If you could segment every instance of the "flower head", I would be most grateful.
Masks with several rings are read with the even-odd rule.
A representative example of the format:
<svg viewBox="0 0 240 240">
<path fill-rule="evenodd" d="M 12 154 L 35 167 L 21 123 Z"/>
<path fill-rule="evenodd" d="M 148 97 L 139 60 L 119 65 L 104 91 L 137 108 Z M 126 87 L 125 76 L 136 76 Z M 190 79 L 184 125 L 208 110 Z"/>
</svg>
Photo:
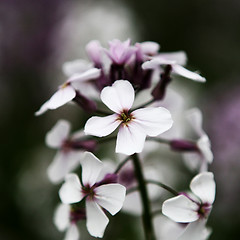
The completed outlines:
<svg viewBox="0 0 240 240">
<path fill-rule="evenodd" d="M 105 87 L 101 93 L 101 99 L 105 105 L 115 113 L 109 116 L 103 117 L 91 117 L 87 122 L 84 130 L 86 134 L 102 137 L 111 134 L 120 124 L 120 128 L 117 137 L 116 152 L 128 155 L 141 152 L 143 148 L 146 136 L 156 136 L 166 131 L 171 128 L 173 121 L 172 121 L 170 112 L 166 109 L 161 107 L 155 108 L 143 108 L 132 111 L 130 111 L 134 101 L 134 90 L 131 84 L 125 80 L 118 80 L 110 87 Z"/>
<path fill-rule="evenodd" d="M 192 180 L 190 184 L 190 188 L 193 193 L 190 195 L 186 193 L 180 195 L 167 200 L 163 204 L 162 211 L 164 215 L 168 217 L 174 221 L 183 223 L 187 223 L 196 221 L 200 219 L 205 219 L 209 216 L 215 197 L 215 189 L 216 187 L 214 179 L 213 173 L 209 172 L 204 172 L 195 176 Z"/>
<path fill-rule="evenodd" d="M 102 162 L 98 159 L 90 152 L 86 152 L 81 162 L 82 169 L 81 182 L 76 174 L 70 174 L 66 176 L 65 181 L 60 190 L 59 195 L 62 202 L 66 204 L 70 204 L 79 202 L 84 199 L 86 200 L 86 211 L 87 227 L 88 231 L 92 236 L 97 237 L 103 237 L 104 232 L 109 220 L 105 214 L 102 208 L 106 209 L 109 212 L 114 215 L 121 210 L 125 197 L 126 190 L 124 186 L 116 183 L 107 183 L 104 180 L 101 185 L 101 183 L 97 182 L 98 177 L 103 167 Z"/>
</svg>

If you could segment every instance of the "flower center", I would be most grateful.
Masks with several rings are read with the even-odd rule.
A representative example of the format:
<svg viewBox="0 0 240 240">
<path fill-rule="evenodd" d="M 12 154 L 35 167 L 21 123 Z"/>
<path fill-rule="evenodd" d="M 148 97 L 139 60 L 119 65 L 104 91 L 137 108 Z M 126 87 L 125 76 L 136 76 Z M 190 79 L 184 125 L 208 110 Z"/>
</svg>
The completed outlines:
<svg viewBox="0 0 240 240">
<path fill-rule="evenodd" d="M 66 82 L 59 87 L 62 89 L 63 89 L 70 85 L 70 83 L 68 82 Z"/>
<path fill-rule="evenodd" d="M 133 116 L 129 113 L 127 112 L 129 111 L 124 111 L 120 114 L 119 115 L 119 120 L 120 120 L 124 123 L 126 124 L 132 120 L 133 118 Z"/>
<path fill-rule="evenodd" d="M 87 196 L 88 199 L 93 200 L 94 198 L 95 193 L 94 190 L 95 186 L 89 187 L 91 186 L 86 186 L 82 188 L 82 193 L 86 196 Z"/>
<path fill-rule="evenodd" d="M 198 214 L 200 218 L 204 218 L 207 217 L 211 210 L 211 205 L 207 203 L 203 203 L 205 204 L 201 204 L 199 205 Z"/>
</svg>

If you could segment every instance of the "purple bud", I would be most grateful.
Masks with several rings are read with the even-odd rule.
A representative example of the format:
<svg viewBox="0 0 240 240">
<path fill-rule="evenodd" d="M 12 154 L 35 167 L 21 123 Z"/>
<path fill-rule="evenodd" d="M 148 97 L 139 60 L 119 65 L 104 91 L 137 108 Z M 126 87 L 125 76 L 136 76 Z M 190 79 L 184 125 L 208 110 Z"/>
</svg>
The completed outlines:
<svg viewBox="0 0 240 240">
<path fill-rule="evenodd" d="M 71 148 L 74 149 L 84 149 L 84 150 L 92 152 L 96 150 L 97 144 L 98 143 L 94 140 L 75 140 L 71 142 Z"/>
<path fill-rule="evenodd" d="M 171 81 L 171 79 L 170 74 L 172 69 L 171 65 L 167 65 L 165 69 L 164 73 L 161 74 L 161 76 L 160 80 L 153 90 L 151 94 L 155 100 L 161 100 L 165 97 L 166 89 L 168 85 Z"/>
<path fill-rule="evenodd" d="M 173 140 L 171 141 L 170 142 L 170 146 L 172 150 L 179 151 L 198 151 L 198 149 L 195 143 L 191 142 L 192 141 L 182 140 Z"/>
<path fill-rule="evenodd" d="M 70 214 L 70 220 L 72 223 L 76 223 L 80 220 L 86 219 L 86 214 L 85 209 L 77 208 L 79 209 L 72 208 Z"/>
</svg>

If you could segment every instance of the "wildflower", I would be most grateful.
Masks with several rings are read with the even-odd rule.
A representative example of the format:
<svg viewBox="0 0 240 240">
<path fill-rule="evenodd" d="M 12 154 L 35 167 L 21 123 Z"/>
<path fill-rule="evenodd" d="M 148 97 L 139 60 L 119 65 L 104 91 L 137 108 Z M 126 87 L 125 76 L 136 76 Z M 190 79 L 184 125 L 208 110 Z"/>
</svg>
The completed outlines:
<svg viewBox="0 0 240 240">
<path fill-rule="evenodd" d="M 74 134 L 70 137 L 70 123 L 65 120 L 59 120 L 53 128 L 47 133 L 46 138 L 46 144 L 50 147 L 59 150 L 55 156 L 53 161 L 47 169 L 47 173 L 50 180 L 54 183 L 58 183 L 63 180 L 67 173 L 68 173 L 75 169 L 79 164 L 79 160 L 82 156 L 83 150 L 93 151 L 96 147 L 95 141 L 91 140 L 85 140 L 80 138 L 85 136 L 82 131 L 81 135 L 79 132 Z"/>
<path fill-rule="evenodd" d="M 161 107 L 155 108 L 142 108 L 130 112 L 130 108 L 132 107 L 134 100 L 134 90 L 131 84 L 125 80 L 118 80 L 110 87 L 105 87 L 101 93 L 101 99 L 105 105 L 115 113 L 109 116 L 103 117 L 91 117 L 87 122 L 84 130 L 86 134 L 88 134 L 100 137 L 106 136 L 111 133 L 120 125 L 119 131 L 117 136 L 116 151 L 118 153 L 122 153 L 128 155 L 141 152 L 143 149 L 146 136 L 156 136 L 166 131 L 171 128 L 173 121 L 172 121 L 170 112 L 166 109 Z"/>
<path fill-rule="evenodd" d="M 107 176 L 107 180 L 103 180 L 102 182 L 97 182 L 97 179 L 103 167 L 103 163 L 90 152 L 86 152 L 81 162 L 82 169 L 81 182 L 76 174 L 68 174 L 65 179 L 65 182 L 60 189 L 59 194 L 61 201 L 66 204 L 70 204 L 79 202 L 85 199 L 86 203 L 86 215 L 87 227 L 88 231 L 92 236 L 97 237 L 103 237 L 105 229 L 109 221 L 102 208 L 114 215 L 119 212 L 122 207 L 125 197 L 126 190 L 124 186 L 116 183 L 112 183 L 108 180 L 112 177 Z"/>
<path fill-rule="evenodd" d="M 190 184 L 190 188 L 192 192 L 192 194 L 183 193 L 178 196 L 169 199 L 164 202 L 162 207 L 162 211 L 164 215 L 177 222 L 186 223 L 192 222 L 203 219 L 207 219 L 211 211 L 212 205 L 214 201 L 215 197 L 215 187 L 216 189 L 213 173 L 209 172 L 204 172 L 195 176 L 192 180 Z"/>
</svg>

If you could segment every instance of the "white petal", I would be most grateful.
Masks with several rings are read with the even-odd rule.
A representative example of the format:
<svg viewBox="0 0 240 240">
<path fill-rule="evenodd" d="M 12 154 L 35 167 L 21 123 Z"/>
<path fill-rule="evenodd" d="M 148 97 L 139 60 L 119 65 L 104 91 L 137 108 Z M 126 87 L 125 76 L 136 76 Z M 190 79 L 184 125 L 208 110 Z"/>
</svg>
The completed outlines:
<svg viewBox="0 0 240 240">
<path fill-rule="evenodd" d="M 113 114 L 105 117 L 92 117 L 86 122 L 84 130 L 85 134 L 90 135 L 101 137 L 102 137 L 106 136 L 110 134 L 118 127 L 121 122 L 122 121 L 116 120 L 118 119 L 118 115 L 117 114 Z"/>
<path fill-rule="evenodd" d="M 146 42 L 139 43 L 142 51 L 145 54 L 150 55 L 154 55 L 159 51 L 160 45 L 158 43 L 150 41 L 144 41 Z"/>
<path fill-rule="evenodd" d="M 205 82 L 206 80 L 206 79 L 198 74 L 198 73 L 190 71 L 183 67 L 179 65 L 175 64 L 173 65 L 172 66 L 172 70 L 174 73 L 189 79 L 200 82 Z"/>
<path fill-rule="evenodd" d="M 109 220 L 102 210 L 98 204 L 93 201 L 86 201 L 86 208 L 87 226 L 88 232 L 89 232 L 91 236 L 102 238 L 104 234 L 105 229 L 109 221 Z"/>
<path fill-rule="evenodd" d="M 116 151 L 118 153 L 122 153 L 128 155 L 132 155 L 130 154 L 142 152 L 144 145 L 146 135 L 144 131 L 141 126 L 133 121 L 128 124 L 129 125 L 122 124 L 120 128 L 117 136 Z"/>
<path fill-rule="evenodd" d="M 96 202 L 102 207 L 104 208 L 108 211 L 113 215 L 120 211 L 121 207 L 122 208 L 126 193 L 126 188 L 123 186 L 119 184 L 105 184 L 107 185 L 102 185 L 98 187 L 95 189 L 96 193 L 95 198 L 96 198 Z"/>
<path fill-rule="evenodd" d="M 79 179 L 77 175 L 75 174 L 68 174 L 65 179 L 65 182 L 61 187 L 59 191 L 59 195 L 62 202 L 68 204 L 79 202 L 84 197 L 81 192 L 81 187 Z"/>
<path fill-rule="evenodd" d="M 62 68 L 65 75 L 69 77 L 77 73 L 81 73 L 86 71 L 90 69 L 91 68 L 93 68 L 93 64 L 85 60 L 81 59 L 77 59 L 77 60 L 66 62 L 63 64 Z"/>
<path fill-rule="evenodd" d="M 189 199 L 185 196 L 184 195 L 180 195 L 176 197 L 174 197 L 165 201 L 164 202 L 162 208 L 162 213 L 166 216 L 173 220 L 173 221 L 185 223 L 190 222 L 196 221 L 199 217 L 197 212 L 198 208 L 198 205 L 194 202 Z"/>
<path fill-rule="evenodd" d="M 72 171 L 79 165 L 79 161 L 81 157 L 82 153 L 82 151 L 69 151 L 65 153 L 64 151 L 59 151 L 54 158 L 53 162 L 50 164 L 47 170 L 48 178 L 49 176 L 50 181 L 54 183 L 58 183 L 63 180 L 66 175 Z"/>
<path fill-rule="evenodd" d="M 47 133 L 45 141 L 46 141 L 47 146 L 54 148 L 58 148 L 61 147 L 63 141 L 66 140 L 70 132 L 70 129 L 71 127 L 69 122 L 65 120 L 59 120 L 51 130 Z"/>
<path fill-rule="evenodd" d="M 64 240 L 79 240 L 80 236 L 80 234 L 76 224 L 71 224 L 68 229 L 65 236 Z"/>
<path fill-rule="evenodd" d="M 205 135 L 205 133 L 202 127 L 202 114 L 200 110 L 201 109 L 195 108 L 193 108 L 189 110 L 186 113 L 186 117 L 189 122 L 195 131 L 199 136 Z"/>
<path fill-rule="evenodd" d="M 171 128 L 173 123 L 170 112 L 166 109 L 161 107 L 157 108 L 145 108 L 136 110 L 132 113 L 134 117 L 134 122 L 138 123 L 144 130 L 147 135 L 152 136 L 156 136 L 166 131 Z"/>
<path fill-rule="evenodd" d="M 81 162 L 82 168 L 82 181 L 84 185 L 89 185 L 90 187 L 95 184 L 98 177 L 103 167 L 103 163 L 93 154 L 89 152 L 85 152 L 83 157 L 80 162 Z"/>
<path fill-rule="evenodd" d="M 188 225 L 185 229 L 185 230 L 178 239 L 179 240 L 206 240 L 210 236 L 211 232 L 212 231 L 205 227 L 206 223 L 206 221 L 202 220 L 200 220 L 189 224 Z"/>
<path fill-rule="evenodd" d="M 203 157 L 208 163 L 212 163 L 214 156 L 213 158 L 213 154 L 211 150 L 211 144 L 209 139 L 207 135 L 203 135 L 197 142 L 197 145 L 200 150 Z"/>
<path fill-rule="evenodd" d="M 36 113 L 35 111 L 35 116 L 38 116 L 46 112 L 49 108 L 48 109 L 48 104 L 49 100 L 47 100 L 40 108 Z"/>
<path fill-rule="evenodd" d="M 187 57 L 185 52 L 183 51 L 178 51 L 176 52 L 164 53 L 160 53 L 158 56 L 162 58 L 168 60 L 173 61 L 176 63 L 174 64 L 185 65 L 187 61 Z"/>
<path fill-rule="evenodd" d="M 76 93 L 73 87 L 69 85 L 69 86 L 64 87 L 60 87 L 60 89 L 49 99 L 48 104 L 48 108 L 51 109 L 55 109 L 71 101 L 76 95 Z"/>
<path fill-rule="evenodd" d="M 213 173 L 209 172 L 204 172 L 195 176 L 192 180 L 190 184 L 190 187 L 191 191 L 201 199 L 203 203 L 207 203 L 211 204 L 214 202 L 215 196 L 216 186 Z"/>
<path fill-rule="evenodd" d="M 70 205 L 66 204 L 59 204 L 56 209 L 54 214 L 54 218 L 53 220 L 55 225 L 58 229 L 59 231 L 63 231 L 69 226 L 70 222 Z"/>
<path fill-rule="evenodd" d="M 165 65 L 169 64 L 171 65 L 175 63 L 175 61 L 166 59 L 161 57 L 154 57 L 152 60 L 144 62 L 142 65 L 142 68 L 145 69 L 154 69 L 159 68 L 160 65 Z"/>
<path fill-rule="evenodd" d="M 73 83 L 74 82 L 78 81 L 82 82 L 92 79 L 98 78 L 100 76 L 101 72 L 101 70 L 96 68 L 91 68 L 93 69 L 90 69 L 80 74 L 74 74 L 70 79 L 69 78 L 67 82 Z"/>
<path fill-rule="evenodd" d="M 134 99 L 134 94 L 135 96 L 134 90 L 130 82 L 126 80 L 119 80 L 113 83 L 113 85 L 109 87 L 106 87 L 102 90 L 101 95 L 101 99 L 106 106 L 113 111 L 117 113 L 121 113 L 124 110 L 129 110 L 132 106 Z"/>
</svg>

